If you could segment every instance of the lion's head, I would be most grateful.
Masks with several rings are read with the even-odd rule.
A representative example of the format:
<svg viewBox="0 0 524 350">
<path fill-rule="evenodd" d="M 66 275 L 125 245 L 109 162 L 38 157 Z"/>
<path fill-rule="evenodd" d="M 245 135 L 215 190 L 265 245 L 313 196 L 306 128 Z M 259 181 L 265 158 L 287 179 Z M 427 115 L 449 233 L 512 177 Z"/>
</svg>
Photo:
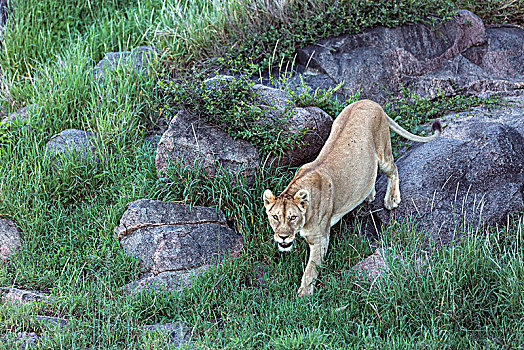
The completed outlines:
<svg viewBox="0 0 524 350">
<path fill-rule="evenodd" d="M 310 195 L 307 190 L 301 189 L 294 196 L 287 194 L 282 194 L 276 198 L 270 190 L 264 191 L 263 197 L 265 209 L 268 216 L 269 222 L 274 232 L 274 238 L 278 245 L 279 251 L 290 251 L 294 242 L 297 233 L 301 230 L 305 223 L 306 219 L 306 213 L 310 200 Z"/>
</svg>

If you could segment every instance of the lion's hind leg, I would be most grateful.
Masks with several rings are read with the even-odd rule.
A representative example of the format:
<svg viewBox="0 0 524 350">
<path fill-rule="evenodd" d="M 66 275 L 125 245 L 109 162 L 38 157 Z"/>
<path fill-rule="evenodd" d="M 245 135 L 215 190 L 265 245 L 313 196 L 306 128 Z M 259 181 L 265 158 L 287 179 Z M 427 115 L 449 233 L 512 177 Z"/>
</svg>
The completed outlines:
<svg viewBox="0 0 524 350">
<path fill-rule="evenodd" d="M 399 179 L 397 167 L 394 163 L 394 159 L 390 149 L 387 155 L 383 157 L 378 157 L 378 161 L 380 170 L 386 174 L 388 180 L 386 194 L 384 200 L 384 204 L 387 210 L 391 210 L 399 205 L 401 201 L 399 185 Z"/>
<path fill-rule="evenodd" d="M 378 165 L 380 170 L 386 174 L 388 182 L 386 194 L 384 200 L 384 204 L 386 209 L 390 210 L 397 207 L 400 204 L 401 200 L 399 185 L 399 177 L 397 167 L 394 162 L 390 141 L 388 136 L 387 142 L 382 148 L 381 146 L 382 152 L 377 152 Z"/>
<path fill-rule="evenodd" d="M 390 131 L 386 115 L 382 112 L 382 117 L 377 119 L 379 124 L 373 135 L 374 138 L 375 148 L 379 169 L 386 174 L 388 182 L 386 194 L 384 200 L 385 207 L 389 210 L 398 207 L 401 201 L 398 170 L 394 162 L 394 158 L 392 152 Z"/>
</svg>

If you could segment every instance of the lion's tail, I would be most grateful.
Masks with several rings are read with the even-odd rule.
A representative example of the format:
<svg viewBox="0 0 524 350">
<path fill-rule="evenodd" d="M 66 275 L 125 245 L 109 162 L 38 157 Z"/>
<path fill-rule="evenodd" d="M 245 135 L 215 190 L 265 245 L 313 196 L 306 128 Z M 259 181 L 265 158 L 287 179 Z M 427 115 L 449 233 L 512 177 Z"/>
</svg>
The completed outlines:
<svg viewBox="0 0 524 350">
<path fill-rule="evenodd" d="M 434 140 L 440 136 L 442 128 L 441 124 L 439 120 L 435 120 L 432 125 L 433 135 L 426 137 L 415 135 L 409 132 L 403 128 L 392 119 L 388 116 L 386 116 L 391 129 L 396 133 L 405 138 L 417 142 L 428 142 Z"/>
</svg>

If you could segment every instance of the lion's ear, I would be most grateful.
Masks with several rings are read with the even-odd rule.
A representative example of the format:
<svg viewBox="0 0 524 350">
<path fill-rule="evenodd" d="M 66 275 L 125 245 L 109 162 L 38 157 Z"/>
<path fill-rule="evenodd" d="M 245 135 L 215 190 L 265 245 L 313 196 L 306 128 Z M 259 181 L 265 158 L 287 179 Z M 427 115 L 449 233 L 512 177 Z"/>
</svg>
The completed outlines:
<svg viewBox="0 0 524 350">
<path fill-rule="evenodd" d="M 301 210 L 305 211 L 309 205 L 310 201 L 310 194 L 307 190 L 303 189 L 301 189 L 295 194 L 294 199 L 295 204 L 301 208 Z"/>
<path fill-rule="evenodd" d="M 271 190 L 267 189 L 266 189 L 263 194 L 263 197 L 264 205 L 266 208 L 271 205 L 275 202 L 275 198 Z"/>
</svg>

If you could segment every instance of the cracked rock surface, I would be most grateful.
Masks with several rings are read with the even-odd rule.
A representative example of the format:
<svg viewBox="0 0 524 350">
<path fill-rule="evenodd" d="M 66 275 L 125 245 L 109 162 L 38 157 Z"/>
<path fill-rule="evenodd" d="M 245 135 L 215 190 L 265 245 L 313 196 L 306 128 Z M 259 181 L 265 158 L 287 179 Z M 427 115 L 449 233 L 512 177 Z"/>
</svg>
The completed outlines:
<svg viewBox="0 0 524 350">
<path fill-rule="evenodd" d="M 386 225 L 396 218 L 411 219 L 417 224 L 412 230 L 422 233 L 427 232 L 429 241 L 438 245 L 446 244 L 460 237 L 455 236 L 456 232 L 474 232 L 480 225 L 488 225 L 505 224 L 508 213 L 522 210 L 524 197 L 524 95 L 514 99 L 512 104 L 493 110 L 482 108 L 476 108 L 449 118 L 449 124 L 439 139 L 424 144 L 416 143 L 402 156 L 396 162 L 399 173 L 402 202 L 399 207 L 390 212 L 384 209 L 383 202 L 386 190 L 386 178 L 382 175 L 376 183 L 377 194 L 373 204 L 378 211 L 378 216 Z"/>
<path fill-rule="evenodd" d="M 200 167 L 206 175 L 212 177 L 217 176 L 221 171 L 235 175 L 239 174 L 243 177 L 248 185 L 253 183 L 255 170 L 259 163 L 258 151 L 245 140 L 235 140 L 218 127 L 210 124 L 186 111 L 181 109 L 171 121 L 167 130 L 162 136 L 157 146 L 156 167 L 158 177 L 162 177 L 170 163 L 182 163 L 189 167 Z"/>
<path fill-rule="evenodd" d="M 458 93 L 473 94 L 500 92 L 508 94 L 524 89 L 524 28 L 486 28 L 480 18 L 467 10 L 460 10 L 456 17 L 439 25 L 435 28 L 419 23 L 391 28 L 379 27 L 367 29 L 361 33 L 324 39 L 317 44 L 298 50 L 299 67 L 305 81 L 309 86 L 324 88 L 333 87 L 342 81 L 346 82 L 339 91 L 346 96 L 360 91 L 360 98 L 369 98 L 382 103 L 392 95 L 399 95 L 404 85 L 423 96 L 433 98 L 442 92 L 446 95 L 454 95 Z"/>
<path fill-rule="evenodd" d="M 19 289 L 12 287 L 10 288 L 5 288 L 4 294 L 0 300 L 6 302 L 25 304 L 32 302 L 46 302 L 50 298 L 46 295 L 37 291 Z"/>
<path fill-rule="evenodd" d="M 140 280 L 129 284 L 127 288 L 131 291 L 146 288 L 176 289 L 188 284 L 193 276 L 199 273 L 209 265 L 215 263 L 228 256 L 237 257 L 243 247 L 243 238 L 228 227 L 223 213 L 217 209 L 142 199 L 128 204 L 119 224 L 115 229 L 115 235 L 119 241 L 125 253 L 138 259 L 143 273 Z"/>
</svg>

